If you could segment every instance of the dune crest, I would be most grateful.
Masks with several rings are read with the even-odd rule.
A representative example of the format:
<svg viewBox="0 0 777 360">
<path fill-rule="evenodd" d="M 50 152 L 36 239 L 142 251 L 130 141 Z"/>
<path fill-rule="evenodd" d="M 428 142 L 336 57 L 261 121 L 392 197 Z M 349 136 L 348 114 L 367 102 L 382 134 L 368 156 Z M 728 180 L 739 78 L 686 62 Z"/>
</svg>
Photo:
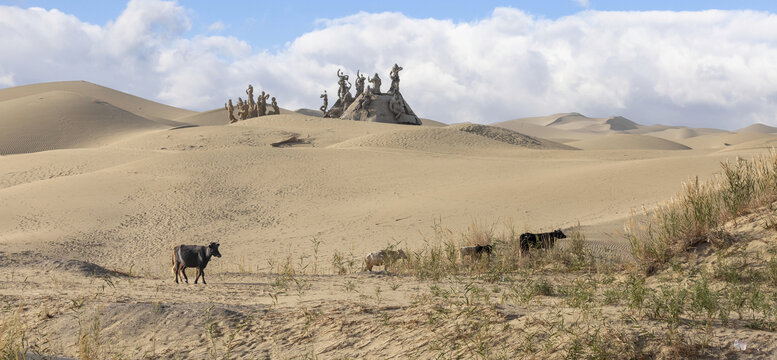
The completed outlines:
<svg viewBox="0 0 777 360">
<path fill-rule="evenodd" d="M 85 81 L 62 81 L 27 85 L 4 89 L 0 89 L 0 102 L 20 97 L 29 96 L 52 91 L 67 91 L 109 103 L 116 107 L 153 121 L 167 121 L 197 113 L 194 111 L 186 110 L 152 101 Z"/>
<path fill-rule="evenodd" d="M 761 123 L 757 123 L 735 131 L 737 133 L 759 133 L 772 134 L 777 133 L 777 127 L 769 126 Z"/>
<path fill-rule="evenodd" d="M 143 131 L 160 130 L 168 127 L 124 110 L 105 102 L 68 91 L 51 91 L 32 95 L 19 97 L 0 102 L 0 113 L 5 114 L 0 120 L 0 154 L 6 155 L 60 149 L 100 146 Z"/>
<path fill-rule="evenodd" d="M 576 148 L 547 140 L 535 138 L 510 130 L 485 125 L 471 124 L 458 124 L 445 127 L 424 127 L 413 129 L 393 131 L 367 135 L 347 140 L 332 146 L 337 148 L 356 147 L 380 147 L 437 152 L 447 152 L 459 150 L 485 150 L 510 148 L 574 150 Z"/>
</svg>

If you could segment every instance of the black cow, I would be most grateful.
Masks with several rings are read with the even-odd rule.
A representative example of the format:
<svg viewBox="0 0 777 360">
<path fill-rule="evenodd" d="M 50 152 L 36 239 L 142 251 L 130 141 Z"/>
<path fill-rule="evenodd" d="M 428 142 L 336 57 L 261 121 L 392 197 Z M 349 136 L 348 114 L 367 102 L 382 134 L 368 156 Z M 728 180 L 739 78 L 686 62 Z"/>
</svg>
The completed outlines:
<svg viewBox="0 0 777 360">
<path fill-rule="evenodd" d="M 182 273 L 186 284 L 188 280 L 185 270 L 188 267 L 196 268 L 196 272 L 195 285 L 201 276 L 204 284 L 206 284 L 204 273 L 204 268 L 206 267 L 212 256 L 222 257 L 218 249 L 219 244 L 212 241 L 208 246 L 182 245 L 175 247 L 172 254 L 172 271 L 175 275 L 175 282 L 179 284 L 179 273 Z"/>
<path fill-rule="evenodd" d="M 522 251 L 527 251 L 531 248 L 552 248 L 554 245 L 556 240 L 566 238 L 566 235 L 559 229 L 552 232 L 533 234 L 535 233 L 525 233 L 520 236 L 520 246 Z"/>
</svg>

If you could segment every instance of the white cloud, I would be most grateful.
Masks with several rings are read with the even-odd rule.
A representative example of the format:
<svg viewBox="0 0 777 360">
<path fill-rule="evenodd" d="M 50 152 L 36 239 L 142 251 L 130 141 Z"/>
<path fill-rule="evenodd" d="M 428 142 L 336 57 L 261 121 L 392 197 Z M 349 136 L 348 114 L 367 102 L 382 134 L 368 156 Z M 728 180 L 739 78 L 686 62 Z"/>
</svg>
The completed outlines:
<svg viewBox="0 0 777 360">
<path fill-rule="evenodd" d="M 223 22 L 219 21 L 217 21 L 208 26 L 207 30 L 210 32 L 219 32 L 224 30 L 227 28 L 225 24 Z"/>
<path fill-rule="evenodd" d="M 15 86 L 15 83 L 13 79 L 13 76 L 9 74 L 2 74 L 4 75 L 0 75 L 0 87 L 10 87 Z"/>
<path fill-rule="evenodd" d="M 348 17 L 321 21 L 321 29 L 304 34 L 276 53 L 252 49 L 245 41 L 232 37 L 201 35 L 186 39 L 183 34 L 192 27 L 184 9 L 175 3 L 152 0 L 133 0 L 116 20 L 102 27 L 84 23 L 75 17 L 53 10 L 0 7 L 0 34 L 0 52 L 3 56 L 0 86 L 70 79 L 83 79 L 178 106 L 204 110 L 221 106 L 226 98 L 243 95 L 248 82 L 277 96 L 281 106 L 318 108 L 320 92 L 336 93 L 336 72 L 339 67 L 354 76 L 357 69 L 369 74 L 378 72 L 387 84 L 388 71 L 395 62 L 403 66 L 401 88 L 407 100 L 419 115 L 446 122 L 490 122 L 525 116 L 576 111 L 592 116 L 623 115 L 641 123 L 665 123 L 697 126 L 735 128 L 757 121 L 777 125 L 777 15 L 750 11 L 656 12 L 584 12 L 554 20 L 538 18 L 512 8 L 496 8 L 489 18 L 471 22 L 410 18 L 400 13 L 359 13 Z"/>
<path fill-rule="evenodd" d="M 587 8 L 591 5 L 590 4 L 589 0 L 574 0 L 574 2 L 578 4 L 578 5 L 582 7 Z"/>
</svg>

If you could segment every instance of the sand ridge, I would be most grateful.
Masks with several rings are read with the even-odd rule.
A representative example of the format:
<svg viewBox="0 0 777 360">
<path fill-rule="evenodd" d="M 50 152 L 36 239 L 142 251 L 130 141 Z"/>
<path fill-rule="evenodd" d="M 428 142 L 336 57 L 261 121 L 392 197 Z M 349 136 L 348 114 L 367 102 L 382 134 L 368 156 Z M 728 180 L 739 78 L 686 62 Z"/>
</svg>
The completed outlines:
<svg viewBox="0 0 777 360">
<path fill-rule="evenodd" d="M 50 91 L 68 91 L 102 101 L 137 115 L 151 120 L 160 121 L 172 120 L 185 116 L 194 114 L 197 112 L 178 108 L 152 101 L 85 81 L 62 81 L 27 85 L 3 89 L 0 90 L 0 102 L 24 96 L 31 96 Z M 59 106 L 67 107 L 66 103 Z"/>
<path fill-rule="evenodd" d="M 0 102 L 0 110 L 4 115 L 0 122 L 0 154 L 16 154 L 58 149 L 96 146 L 103 145 L 120 138 L 148 131 L 167 129 L 165 125 L 152 121 L 99 100 L 68 91 L 47 91 L 38 94 L 18 97 Z"/>
</svg>

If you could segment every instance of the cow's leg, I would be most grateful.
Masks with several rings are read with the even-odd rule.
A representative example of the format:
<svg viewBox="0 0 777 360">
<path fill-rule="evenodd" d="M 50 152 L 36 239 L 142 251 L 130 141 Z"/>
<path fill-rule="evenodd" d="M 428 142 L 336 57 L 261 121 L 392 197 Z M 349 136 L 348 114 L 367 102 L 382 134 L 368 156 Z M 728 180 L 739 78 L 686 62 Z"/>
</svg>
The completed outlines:
<svg viewBox="0 0 777 360">
<path fill-rule="evenodd" d="M 188 283 L 188 278 L 185 272 L 186 267 L 183 264 L 180 271 L 183 276 L 185 283 L 189 284 Z"/>
<path fill-rule="evenodd" d="M 200 277 L 202 273 L 202 272 L 201 268 L 197 267 L 196 269 L 195 267 L 196 275 L 194 284 L 197 284 Z"/>
<path fill-rule="evenodd" d="M 178 283 L 179 283 L 179 275 L 181 267 L 181 264 L 177 262 L 174 264 L 175 274 L 175 282 Z"/>
<path fill-rule="evenodd" d="M 203 268 L 201 269 L 200 270 L 200 274 L 204 285 L 206 284 L 204 272 L 204 268 Z"/>
</svg>

